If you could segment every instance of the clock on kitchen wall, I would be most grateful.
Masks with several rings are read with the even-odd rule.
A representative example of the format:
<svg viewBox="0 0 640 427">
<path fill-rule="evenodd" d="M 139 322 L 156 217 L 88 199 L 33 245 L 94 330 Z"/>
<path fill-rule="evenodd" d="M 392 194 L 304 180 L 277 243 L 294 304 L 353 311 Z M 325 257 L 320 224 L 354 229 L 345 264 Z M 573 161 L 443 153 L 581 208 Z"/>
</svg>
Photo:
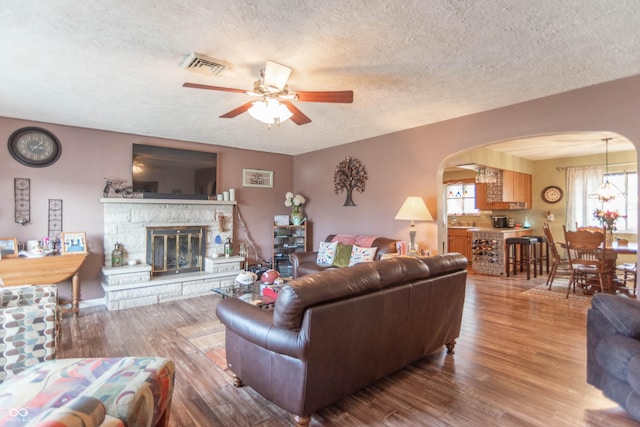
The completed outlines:
<svg viewBox="0 0 640 427">
<path fill-rule="evenodd" d="M 556 186 L 547 186 L 542 192 L 542 198 L 545 202 L 550 203 L 556 203 L 560 201 L 563 197 L 563 193 L 562 189 Z"/>
<path fill-rule="evenodd" d="M 32 167 L 45 167 L 54 163 L 59 159 L 62 150 L 60 142 L 57 137 L 50 132 L 44 129 L 36 127 L 27 127 L 16 130 L 9 138 L 8 145 L 9 151 L 13 158 L 24 165 Z"/>
</svg>

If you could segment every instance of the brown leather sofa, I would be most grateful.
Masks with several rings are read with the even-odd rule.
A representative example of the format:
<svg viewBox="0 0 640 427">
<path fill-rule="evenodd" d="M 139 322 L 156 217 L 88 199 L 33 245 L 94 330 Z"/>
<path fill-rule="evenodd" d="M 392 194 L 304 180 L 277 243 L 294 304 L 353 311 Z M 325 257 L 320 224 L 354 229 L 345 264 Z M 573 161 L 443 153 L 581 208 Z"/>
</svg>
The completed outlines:
<svg viewBox="0 0 640 427">
<path fill-rule="evenodd" d="M 311 252 L 297 252 L 290 254 L 289 258 L 292 266 L 292 277 L 297 278 L 306 275 L 315 273 L 329 269 L 334 269 L 335 267 L 319 265 L 316 261 L 318 253 L 316 250 Z M 377 237 L 370 243 L 369 247 L 377 247 L 375 259 L 380 260 L 383 255 L 389 253 L 396 253 L 396 240 L 383 237 Z M 325 242 L 329 242 L 339 240 L 341 235 L 331 234 L 326 237 Z M 360 237 L 370 237 L 368 236 L 352 236 L 354 240 Z"/>
<path fill-rule="evenodd" d="M 226 356 L 229 369 L 234 373 L 236 386 L 247 384 L 267 399 L 295 415 L 297 425 L 306 425 L 314 412 L 423 357 L 444 345 L 451 354 L 460 330 L 465 293 L 467 259 L 460 254 L 450 253 L 427 258 L 397 257 L 303 276 L 284 285 L 279 293 L 274 310 L 263 310 L 233 297 L 220 301 L 216 310 L 217 316 L 226 327 Z"/>
</svg>

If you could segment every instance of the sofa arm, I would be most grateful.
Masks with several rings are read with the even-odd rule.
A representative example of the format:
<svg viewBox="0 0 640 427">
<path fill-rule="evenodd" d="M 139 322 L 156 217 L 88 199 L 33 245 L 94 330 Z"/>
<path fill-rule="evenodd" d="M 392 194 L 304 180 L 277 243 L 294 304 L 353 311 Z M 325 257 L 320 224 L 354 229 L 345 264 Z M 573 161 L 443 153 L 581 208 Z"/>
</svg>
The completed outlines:
<svg viewBox="0 0 640 427">
<path fill-rule="evenodd" d="M 317 251 L 313 252 L 295 252 L 290 254 L 289 257 L 292 267 L 292 276 L 294 279 L 299 277 L 298 273 L 298 269 L 300 264 L 307 263 L 316 263 L 318 252 Z"/>
<path fill-rule="evenodd" d="M 306 346 L 299 338 L 298 331 L 279 328 L 273 325 L 273 311 L 260 308 L 249 304 L 236 298 L 226 298 L 219 302 L 216 308 L 216 315 L 226 328 L 244 339 L 268 350 L 283 354 L 300 359 L 305 355 Z"/>
<path fill-rule="evenodd" d="M 626 298 L 621 298 L 613 294 L 597 293 L 593 296 L 592 303 L 592 309 L 601 313 L 615 330 L 617 334 L 640 339 L 640 301 Z"/>
</svg>

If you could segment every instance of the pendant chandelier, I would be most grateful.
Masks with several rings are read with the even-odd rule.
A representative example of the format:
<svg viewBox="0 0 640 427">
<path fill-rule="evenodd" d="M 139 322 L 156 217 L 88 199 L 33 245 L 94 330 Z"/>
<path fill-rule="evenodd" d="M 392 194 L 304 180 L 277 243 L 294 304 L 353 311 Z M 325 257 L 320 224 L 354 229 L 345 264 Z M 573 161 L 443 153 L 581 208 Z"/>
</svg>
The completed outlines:
<svg viewBox="0 0 640 427">
<path fill-rule="evenodd" d="M 613 184 L 609 182 L 608 165 L 608 143 L 613 138 L 605 138 L 601 140 L 605 142 L 605 173 L 603 177 L 604 181 L 600 187 L 597 193 L 597 199 L 604 203 L 615 199 L 616 195 L 621 193 Z"/>
</svg>

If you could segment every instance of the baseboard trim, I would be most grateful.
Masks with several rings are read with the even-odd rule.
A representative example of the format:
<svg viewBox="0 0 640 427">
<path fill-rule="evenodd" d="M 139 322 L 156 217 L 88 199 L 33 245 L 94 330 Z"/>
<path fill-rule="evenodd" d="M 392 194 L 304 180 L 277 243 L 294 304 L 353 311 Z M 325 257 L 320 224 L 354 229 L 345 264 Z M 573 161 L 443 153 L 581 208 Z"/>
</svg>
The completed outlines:
<svg viewBox="0 0 640 427">
<path fill-rule="evenodd" d="M 105 304 L 105 299 L 103 298 L 97 298 L 95 299 L 87 300 L 83 300 L 79 302 L 79 307 L 80 309 L 100 306 L 104 306 Z"/>
</svg>

